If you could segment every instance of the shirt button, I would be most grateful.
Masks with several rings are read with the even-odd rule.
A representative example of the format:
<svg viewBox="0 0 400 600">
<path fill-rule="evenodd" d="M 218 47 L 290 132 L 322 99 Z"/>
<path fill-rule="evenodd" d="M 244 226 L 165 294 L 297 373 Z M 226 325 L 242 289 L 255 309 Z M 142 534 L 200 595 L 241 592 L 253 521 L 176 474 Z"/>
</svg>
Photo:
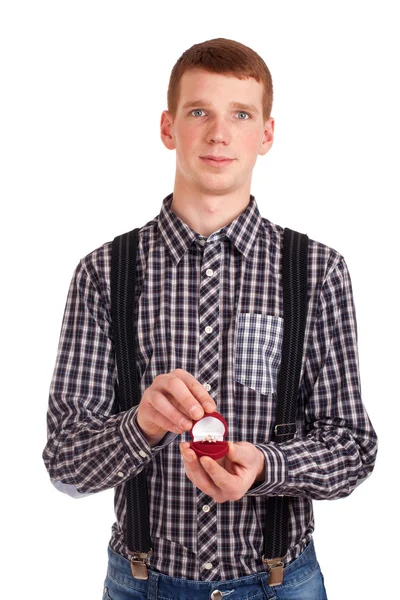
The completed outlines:
<svg viewBox="0 0 400 600">
<path fill-rule="evenodd" d="M 205 383 L 204 385 L 203 383 L 203 386 L 208 392 L 211 388 L 210 384 Z"/>
<path fill-rule="evenodd" d="M 145 451 L 141 450 L 140 449 L 139 453 L 142 457 L 146 457 L 147 456 Z"/>
<path fill-rule="evenodd" d="M 124 477 L 124 473 L 120 471 L 120 472 L 117 473 L 119 477 L 122 477 L 120 478 Z"/>
<path fill-rule="evenodd" d="M 211 326 L 206 326 L 205 328 L 205 332 L 207 333 L 211 333 L 213 329 Z"/>
<path fill-rule="evenodd" d="M 211 269 L 207 269 L 206 274 L 208 276 L 212 276 L 214 273 L 215 272 Z"/>
<path fill-rule="evenodd" d="M 213 566 L 211 562 L 209 562 L 205 564 L 204 567 L 205 569 L 210 570 L 212 567 Z"/>
<path fill-rule="evenodd" d="M 209 512 L 210 510 L 210 506 L 208 505 L 204 505 L 202 508 L 203 512 Z"/>
</svg>

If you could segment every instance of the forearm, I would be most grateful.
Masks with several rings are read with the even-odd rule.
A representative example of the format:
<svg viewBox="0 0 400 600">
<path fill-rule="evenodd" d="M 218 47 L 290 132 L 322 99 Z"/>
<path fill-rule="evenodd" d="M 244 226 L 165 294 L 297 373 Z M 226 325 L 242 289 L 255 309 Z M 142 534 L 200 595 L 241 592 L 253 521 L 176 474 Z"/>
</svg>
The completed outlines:
<svg viewBox="0 0 400 600">
<path fill-rule="evenodd" d="M 153 440 L 151 445 L 147 442 L 136 421 L 137 406 L 129 411 L 124 412 L 102 419 L 92 417 L 58 429 L 50 435 L 43 453 L 43 459 L 53 484 L 60 482 L 74 487 L 62 489 L 68 493 L 67 489 L 76 490 L 79 494 L 96 493 L 115 486 L 140 473 L 161 449 L 173 441 L 177 434 L 169 433 L 160 440 Z M 61 489 L 60 484 L 56 484 L 57 489 Z"/>
<path fill-rule="evenodd" d="M 377 449 L 375 433 L 371 432 L 368 438 L 356 439 L 349 429 L 342 427 L 322 427 L 314 429 L 304 438 L 296 438 L 288 442 L 278 444 L 271 442 L 264 444 L 255 444 L 265 456 L 265 482 L 251 487 L 247 495 L 272 495 L 305 496 L 315 499 L 334 499 L 347 496 L 373 471 Z"/>
</svg>

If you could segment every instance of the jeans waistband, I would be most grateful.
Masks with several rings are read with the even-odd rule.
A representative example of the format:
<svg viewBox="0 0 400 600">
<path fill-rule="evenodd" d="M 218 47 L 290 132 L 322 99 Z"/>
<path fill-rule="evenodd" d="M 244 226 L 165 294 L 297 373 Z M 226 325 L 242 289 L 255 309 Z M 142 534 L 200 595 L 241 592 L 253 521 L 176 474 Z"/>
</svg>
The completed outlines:
<svg viewBox="0 0 400 600">
<path fill-rule="evenodd" d="M 266 590 L 272 590 L 268 585 L 269 574 L 265 571 L 230 580 L 206 581 L 179 579 L 171 577 L 165 574 L 148 569 L 149 578 L 145 580 L 138 580 L 133 577 L 129 560 L 117 553 L 108 545 L 108 575 L 120 584 L 143 594 L 148 594 L 148 598 L 157 597 L 158 594 L 178 600 L 186 600 L 191 597 L 209 599 L 212 591 L 217 589 L 221 591 L 223 597 L 232 600 L 246 597 L 247 593 L 253 591 L 255 586 L 265 593 L 265 597 L 270 597 Z M 311 572 L 318 566 L 312 539 L 300 556 L 286 566 L 283 585 L 292 585 L 300 571 L 305 577 L 305 570 Z M 236 591 L 238 587 L 241 591 Z"/>
</svg>

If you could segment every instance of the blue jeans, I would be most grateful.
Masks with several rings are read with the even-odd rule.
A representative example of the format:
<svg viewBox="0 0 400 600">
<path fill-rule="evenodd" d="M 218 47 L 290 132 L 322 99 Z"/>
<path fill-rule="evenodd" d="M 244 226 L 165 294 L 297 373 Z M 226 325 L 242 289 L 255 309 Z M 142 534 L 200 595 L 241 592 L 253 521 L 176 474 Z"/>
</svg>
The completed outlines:
<svg viewBox="0 0 400 600">
<path fill-rule="evenodd" d="M 268 585 L 268 572 L 263 572 L 235 579 L 222 581 L 205 581 L 176 579 L 155 571 L 148 570 L 149 576 L 147 580 L 137 580 L 132 575 L 130 562 L 114 551 L 108 545 L 108 566 L 107 575 L 104 583 L 103 600 L 190 600 L 212 600 L 212 592 L 217 590 L 221 592 L 223 600 L 227 599 L 232 600 L 327 600 L 322 574 L 316 558 L 313 541 L 311 541 L 300 556 L 287 565 L 282 585 L 272 587 Z"/>
</svg>

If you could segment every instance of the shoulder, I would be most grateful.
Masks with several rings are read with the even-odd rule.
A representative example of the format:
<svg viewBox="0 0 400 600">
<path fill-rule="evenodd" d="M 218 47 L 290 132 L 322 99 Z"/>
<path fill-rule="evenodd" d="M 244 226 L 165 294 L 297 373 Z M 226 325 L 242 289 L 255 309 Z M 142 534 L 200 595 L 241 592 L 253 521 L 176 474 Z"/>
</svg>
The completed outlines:
<svg viewBox="0 0 400 600">
<path fill-rule="evenodd" d="M 334 270 L 342 268 L 345 263 L 343 255 L 337 250 L 327 245 L 308 236 L 308 267 L 309 279 L 313 280 L 314 284 L 317 282 L 323 283 L 325 280 Z M 264 231 L 265 235 L 264 238 L 266 242 L 275 246 L 282 252 L 283 244 L 284 227 L 274 223 L 263 216 Z M 291 226 L 289 228 L 297 231 L 296 227 Z M 299 232 L 303 234 L 308 232 Z"/>
<path fill-rule="evenodd" d="M 87 254 L 81 259 L 78 267 L 82 277 L 88 278 L 101 294 L 106 290 L 110 291 L 111 266 L 113 239 L 104 243 Z M 139 230 L 139 235 L 140 247 L 144 250 L 155 241 L 158 233 L 157 223 L 158 221 L 158 216 L 153 219 L 141 227 L 137 227 Z M 129 233 L 132 229 L 120 233 L 116 233 L 115 237 Z"/>
</svg>

